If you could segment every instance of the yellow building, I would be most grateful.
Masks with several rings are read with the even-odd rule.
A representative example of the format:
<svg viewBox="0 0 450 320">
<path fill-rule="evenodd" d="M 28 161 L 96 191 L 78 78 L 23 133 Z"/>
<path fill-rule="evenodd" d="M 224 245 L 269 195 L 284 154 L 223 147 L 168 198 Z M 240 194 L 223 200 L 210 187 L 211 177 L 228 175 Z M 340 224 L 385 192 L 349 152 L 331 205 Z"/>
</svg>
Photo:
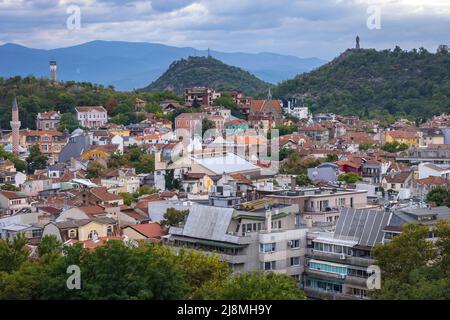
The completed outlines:
<svg viewBox="0 0 450 320">
<path fill-rule="evenodd" d="M 394 131 L 388 131 L 387 130 L 385 139 L 387 144 L 388 143 L 397 142 L 406 144 L 411 147 L 419 147 L 422 136 L 420 132 L 410 131 L 392 130 Z"/>
<path fill-rule="evenodd" d="M 111 155 L 112 154 L 117 151 L 118 147 L 118 145 L 99 145 L 97 146 L 93 146 L 89 149 L 84 152 L 80 157 L 84 160 L 108 159 Z"/>
</svg>

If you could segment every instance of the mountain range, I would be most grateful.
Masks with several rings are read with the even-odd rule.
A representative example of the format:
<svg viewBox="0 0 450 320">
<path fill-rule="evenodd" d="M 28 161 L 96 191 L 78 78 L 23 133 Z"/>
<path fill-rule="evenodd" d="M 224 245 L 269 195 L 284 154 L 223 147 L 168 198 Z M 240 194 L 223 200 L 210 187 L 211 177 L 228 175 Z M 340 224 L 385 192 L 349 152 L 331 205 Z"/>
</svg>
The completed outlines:
<svg viewBox="0 0 450 320">
<path fill-rule="evenodd" d="M 94 41 L 83 44 L 64 48 L 47 50 L 30 48 L 10 43 L 0 46 L 0 61 L 5 62 L 0 64 L 0 76 L 5 77 L 33 75 L 37 77 L 49 77 L 49 60 L 54 59 L 58 62 L 58 80 L 68 81 L 89 82 L 105 85 L 113 85 L 116 89 L 126 91 L 145 87 L 160 77 L 174 61 L 191 56 L 208 56 L 208 50 L 199 50 L 189 47 L 176 47 L 153 43 L 144 43 L 109 41 Z M 317 58 L 300 58 L 295 56 L 270 53 L 229 53 L 214 51 L 210 51 L 210 55 L 226 64 L 244 69 L 266 82 L 275 83 L 292 78 L 296 75 L 310 71 L 327 62 Z"/>
</svg>

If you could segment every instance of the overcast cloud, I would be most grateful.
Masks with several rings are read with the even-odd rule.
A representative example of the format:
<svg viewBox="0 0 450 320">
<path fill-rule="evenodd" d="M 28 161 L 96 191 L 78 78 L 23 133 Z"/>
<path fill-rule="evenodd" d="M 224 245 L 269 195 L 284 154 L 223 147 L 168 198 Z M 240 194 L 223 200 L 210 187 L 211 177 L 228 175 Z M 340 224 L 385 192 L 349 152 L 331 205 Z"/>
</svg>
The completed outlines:
<svg viewBox="0 0 450 320">
<path fill-rule="evenodd" d="M 63 0 L 0 0 L 0 43 L 12 42 L 36 48 L 55 48 L 78 44 L 93 40 L 110 40 L 155 42 L 178 46 L 190 46 L 202 49 L 210 48 L 221 51 L 272 52 L 291 54 L 303 57 L 315 57 L 331 59 L 347 48 L 354 46 L 355 35 L 360 34 L 362 46 L 381 49 L 392 48 L 397 44 L 406 49 L 424 47 L 434 51 L 440 43 L 450 44 L 450 0 L 444 0 L 275 0 Z M 78 5 L 81 10 L 81 30 L 69 30 L 65 25 L 68 17 L 67 8 L 71 5 Z M 368 17 L 367 8 L 372 5 L 381 7 L 381 30 L 369 30 L 366 25 Z"/>
</svg>

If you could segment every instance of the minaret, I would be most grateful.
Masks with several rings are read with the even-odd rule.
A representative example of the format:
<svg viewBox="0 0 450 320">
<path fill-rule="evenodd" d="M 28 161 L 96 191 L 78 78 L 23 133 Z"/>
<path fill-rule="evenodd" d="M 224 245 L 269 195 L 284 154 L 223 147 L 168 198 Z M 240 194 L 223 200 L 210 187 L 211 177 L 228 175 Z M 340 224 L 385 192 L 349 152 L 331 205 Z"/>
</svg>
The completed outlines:
<svg viewBox="0 0 450 320">
<path fill-rule="evenodd" d="M 50 76 L 52 81 L 55 82 L 57 81 L 57 65 L 56 60 L 51 60 L 50 63 Z"/>
<path fill-rule="evenodd" d="M 269 86 L 268 96 L 267 97 L 267 101 L 272 101 L 272 96 L 271 89 Z"/>
<path fill-rule="evenodd" d="M 19 131 L 21 124 L 19 120 L 19 113 L 16 96 L 15 98 L 14 96 L 12 107 L 12 120 L 10 123 L 12 131 L 12 146 L 13 154 L 18 155 L 19 155 Z"/>
<path fill-rule="evenodd" d="M 360 48 L 360 38 L 358 35 L 356 38 L 356 49 L 359 50 Z"/>
</svg>

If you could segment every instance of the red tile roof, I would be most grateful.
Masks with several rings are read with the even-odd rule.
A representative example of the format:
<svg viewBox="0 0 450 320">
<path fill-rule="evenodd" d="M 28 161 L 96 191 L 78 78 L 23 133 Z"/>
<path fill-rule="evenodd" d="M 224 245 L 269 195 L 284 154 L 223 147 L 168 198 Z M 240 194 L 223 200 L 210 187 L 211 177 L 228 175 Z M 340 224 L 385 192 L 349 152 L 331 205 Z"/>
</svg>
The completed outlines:
<svg viewBox="0 0 450 320">
<path fill-rule="evenodd" d="M 252 100 L 251 103 L 251 108 L 253 113 L 257 113 L 264 112 L 264 108 L 266 107 L 267 103 L 271 103 L 270 102 L 269 100 Z M 276 112 L 281 113 L 281 108 L 280 104 L 278 100 L 272 100 L 271 102 L 274 107 L 276 111 Z"/>
<path fill-rule="evenodd" d="M 162 228 L 158 223 L 152 222 L 154 223 L 143 224 L 131 225 L 127 226 L 132 229 L 141 234 L 147 238 L 158 239 L 167 234 L 167 231 Z"/>
</svg>

